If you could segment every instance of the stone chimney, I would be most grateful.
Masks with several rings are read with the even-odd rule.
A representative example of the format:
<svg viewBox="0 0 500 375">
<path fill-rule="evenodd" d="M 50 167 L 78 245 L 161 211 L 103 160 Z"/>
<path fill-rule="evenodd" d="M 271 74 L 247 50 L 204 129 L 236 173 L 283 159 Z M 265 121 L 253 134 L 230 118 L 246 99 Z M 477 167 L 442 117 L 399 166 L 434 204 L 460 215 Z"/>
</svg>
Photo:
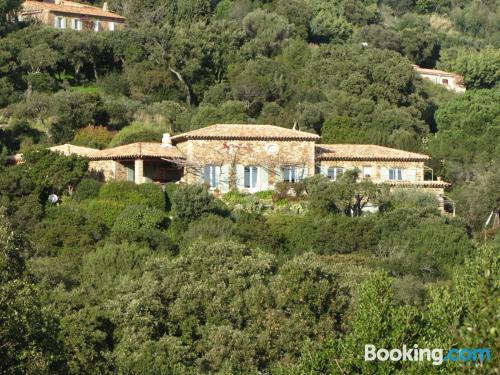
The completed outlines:
<svg viewBox="0 0 500 375">
<path fill-rule="evenodd" d="M 63 4 L 63 0 L 56 0 L 53 2 L 57 5 L 62 5 Z"/>
<path fill-rule="evenodd" d="M 441 176 L 437 176 L 437 181 L 442 181 L 442 177 Z"/>
<path fill-rule="evenodd" d="M 102 8 L 102 9 L 104 12 L 108 12 L 109 10 L 108 6 L 108 2 L 104 2 Z"/>
<path fill-rule="evenodd" d="M 169 148 L 173 147 L 170 135 L 169 133 L 164 133 L 162 138 L 161 147 L 164 148 Z"/>
</svg>

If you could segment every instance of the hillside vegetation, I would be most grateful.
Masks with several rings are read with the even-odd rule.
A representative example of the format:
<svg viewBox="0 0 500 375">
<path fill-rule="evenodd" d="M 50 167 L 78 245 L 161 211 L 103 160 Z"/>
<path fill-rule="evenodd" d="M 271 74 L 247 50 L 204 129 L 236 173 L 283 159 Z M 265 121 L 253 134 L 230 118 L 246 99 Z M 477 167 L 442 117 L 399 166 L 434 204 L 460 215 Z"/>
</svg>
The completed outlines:
<svg viewBox="0 0 500 375">
<path fill-rule="evenodd" d="M 351 374 L 493 373 L 497 368 L 500 234 L 485 223 L 492 210 L 500 210 L 500 9 L 498 1 L 354 0 L 109 0 L 109 7 L 128 18 L 126 29 L 99 33 L 56 29 L 15 20 L 20 0 L 0 1 L 0 373 L 19 374 Z M 115 182 L 103 184 L 88 177 L 88 161 L 77 156 L 65 157 L 43 149 L 64 142 L 103 149 L 136 141 L 160 141 L 163 132 L 179 133 L 216 123 L 267 123 L 319 133 L 323 143 L 372 143 L 430 154 L 434 174 L 454 183 L 448 194 L 457 202 L 457 218 L 440 216 L 433 196 L 418 192 L 372 191 L 380 212 L 372 215 L 353 215 L 359 188 L 351 172 L 331 184 L 318 175 L 303 183 L 253 195 L 232 192 L 216 200 L 203 185 L 177 186 Z M 400 348 L 403 344 L 442 349 L 491 347 L 491 362 L 446 363 L 437 367 L 428 362 L 363 362 L 364 345 L 370 343 L 380 348 Z M 461 73 L 468 91 L 461 96 L 417 77 L 411 64 Z M 7 155 L 23 152 L 25 164 L 4 166 Z M 308 193 L 293 198 L 282 195 L 289 187 Z M 58 205 L 47 201 L 50 193 L 60 196 Z"/>
</svg>

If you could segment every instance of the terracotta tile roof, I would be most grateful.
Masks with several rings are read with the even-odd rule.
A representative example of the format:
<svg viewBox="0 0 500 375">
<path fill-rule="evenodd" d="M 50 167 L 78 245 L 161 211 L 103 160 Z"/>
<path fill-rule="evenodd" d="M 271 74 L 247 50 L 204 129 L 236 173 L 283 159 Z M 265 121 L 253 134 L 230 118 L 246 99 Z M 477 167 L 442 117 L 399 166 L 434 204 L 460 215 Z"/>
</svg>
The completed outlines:
<svg viewBox="0 0 500 375">
<path fill-rule="evenodd" d="M 391 186 L 400 187 L 415 187 L 436 188 L 445 188 L 451 186 L 451 184 L 447 182 L 438 180 L 430 181 L 397 181 L 392 180 L 388 181 L 380 182 L 380 184 L 387 184 Z"/>
<path fill-rule="evenodd" d="M 173 144 L 192 139 L 234 140 L 238 139 L 245 140 L 280 140 L 284 141 L 299 140 L 304 140 L 317 141 L 320 137 L 316 134 L 275 126 L 271 125 L 237 124 L 218 124 L 195 130 L 172 137 Z"/>
<path fill-rule="evenodd" d="M 54 146 L 49 148 L 49 150 L 62 153 L 62 154 L 67 156 L 69 155 L 73 155 L 73 154 L 81 156 L 89 157 L 99 152 L 99 150 L 97 149 L 86 147 L 79 146 L 68 144 L 64 144 L 62 145 Z"/>
<path fill-rule="evenodd" d="M 127 159 L 146 158 L 157 158 L 180 159 L 184 159 L 184 155 L 175 147 L 163 148 L 161 143 L 145 142 L 139 142 L 102 150 L 88 157 L 92 160 Z"/>
<path fill-rule="evenodd" d="M 125 20 L 125 18 L 115 13 L 105 11 L 101 8 L 75 2 L 62 0 L 60 4 L 58 4 L 40 1 L 23 1 L 23 10 L 26 11 L 47 10 L 49 11 L 67 13 L 79 15 L 91 16 L 109 18 L 121 20 Z"/>
<path fill-rule="evenodd" d="M 316 146 L 316 156 L 317 160 L 375 160 L 398 161 L 424 161 L 431 158 L 427 155 L 375 145 L 349 144 L 320 144 Z"/>
</svg>

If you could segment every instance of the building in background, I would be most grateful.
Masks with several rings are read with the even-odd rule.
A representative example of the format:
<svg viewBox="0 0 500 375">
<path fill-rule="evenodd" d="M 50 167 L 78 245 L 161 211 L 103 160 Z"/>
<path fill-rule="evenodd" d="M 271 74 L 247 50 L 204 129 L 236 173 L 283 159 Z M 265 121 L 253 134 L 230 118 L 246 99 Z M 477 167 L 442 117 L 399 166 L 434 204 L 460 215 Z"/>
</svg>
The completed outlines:
<svg viewBox="0 0 500 375">
<path fill-rule="evenodd" d="M 432 81 L 434 83 L 444 86 L 448 89 L 454 91 L 458 93 L 462 93 L 466 91 L 464 84 L 464 80 L 462 76 L 458 74 L 435 69 L 422 68 L 416 65 L 413 65 L 414 70 L 424 79 Z"/>
<path fill-rule="evenodd" d="M 115 13 L 109 12 L 106 1 L 102 8 L 70 1 L 62 0 L 31 0 L 23 2 L 21 12 L 19 18 L 23 20 L 35 19 L 44 24 L 60 29 L 86 30 L 101 31 L 113 31 L 124 27 L 125 18 Z"/>
</svg>

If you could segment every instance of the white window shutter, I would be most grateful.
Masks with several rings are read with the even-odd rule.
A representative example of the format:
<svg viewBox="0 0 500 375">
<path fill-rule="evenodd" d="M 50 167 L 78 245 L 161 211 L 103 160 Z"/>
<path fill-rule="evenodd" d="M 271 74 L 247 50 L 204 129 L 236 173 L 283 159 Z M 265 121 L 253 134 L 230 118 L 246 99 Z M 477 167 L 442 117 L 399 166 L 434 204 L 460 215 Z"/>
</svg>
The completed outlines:
<svg viewBox="0 0 500 375">
<path fill-rule="evenodd" d="M 321 166 L 320 169 L 320 174 L 324 176 L 328 176 L 328 167 L 324 166 Z"/>
<path fill-rule="evenodd" d="M 409 181 L 416 181 L 416 169 L 412 168 L 408 169 L 405 169 L 403 172 L 403 179 Z"/>
<path fill-rule="evenodd" d="M 219 188 L 222 193 L 225 193 L 229 192 L 229 176 L 230 166 L 228 165 L 224 165 L 221 167 L 220 174 L 220 179 Z"/>
<path fill-rule="evenodd" d="M 265 167 L 259 167 L 259 172 L 258 170 L 259 176 L 259 191 L 265 191 L 269 189 L 269 184 L 268 171 L 267 167 L 263 166 Z"/>
<path fill-rule="evenodd" d="M 236 181 L 237 189 L 240 190 L 244 189 L 244 166 L 242 165 L 236 165 Z"/>
<path fill-rule="evenodd" d="M 62 18 L 61 24 L 61 28 L 64 29 L 66 28 L 66 18 Z"/>
<path fill-rule="evenodd" d="M 385 167 L 381 167 L 380 172 L 380 177 L 382 181 L 390 180 L 389 179 L 389 169 Z"/>
<path fill-rule="evenodd" d="M 302 179 L 304 179 L 308 177 L 309 177 L 309 171 L 307 167 L 304 167 L 302 171 L 303 172 L 302 175 Z"/>
</svg>

